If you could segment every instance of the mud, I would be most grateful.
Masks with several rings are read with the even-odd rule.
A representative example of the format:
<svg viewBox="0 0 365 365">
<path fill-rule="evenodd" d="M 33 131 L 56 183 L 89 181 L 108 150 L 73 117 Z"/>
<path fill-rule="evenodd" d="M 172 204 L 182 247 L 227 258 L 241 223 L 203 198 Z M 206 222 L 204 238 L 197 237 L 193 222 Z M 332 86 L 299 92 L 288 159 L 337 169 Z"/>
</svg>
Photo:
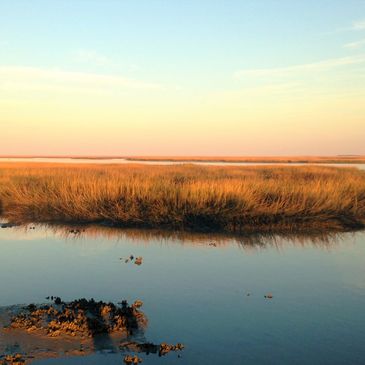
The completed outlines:
<svg viewBox="0 0 365 365">
<path fill-rule="evenodd" d="M 4 356 L 2 360 L 0 360 L 0 365 L 23 365 L 25 362 L 24 356 L 20 354 L 17 354 L 13 355 L 8 355 Z"/>
<path fill-rule="evenodd" d="M 140 358 L 136 355 L 126 355 L 123 360 L 125 364 L 129 365 L 130 364 L 138 364 L 142 362 L 142 359 Z"/>
<path fill-rule="evenodd" d="M 120 348 L 122 350 L 126 350 L 134 352 L 149 354 L 157 354 L 160 356 L 164 356 L 170 352 L 182 351 L 185 347 L 182 343 L 178 343 L 175 345 L 165 343 L 161 343 L 160 346 L 152 343 L 148 343 L 126 342 L 125 343 L 121 343 Z"/>
<path fill-rule="evenodd" d="M 5 307 L 0 312 L 0 365 L 28 363 L 35 359 L 52 358 L 63 356 L 82 356 L 91 354 L 102 349 L 109 349 L 113 351 L 119 351 L 119 344 L 127 338 L 142 336 L 147 325 L 147 317 L 140 311 L 143 301 L 137 301 L 131 305 L 124 301 L 117 305 L 113 303 L 98 302 L 92 299 L 81 299 L 66 303 L 58 297 L 54 297 L 52 304 Z"/>
<path fill-rule="evenodd" d="M 84 299 L 76 300 L 68 303 L 62 302 L 61 298 L 56 297 L 54 304 L 50 305 L 37 306 L 32 304 L 24 308 L 19 314 L 12 317 L 9 329 L 22 329 L 28 332 L 38 331 L 47 336 L 56 337 L 62 335 L 89 337 L 93 337 L 98 334 L 109 334 L 115 332 L 124 332 L 128 335 L 139 328 L 140 325 L 146 322 L 144 314 L 138 310 L 143 304 L 140 300 L 129 306 L 127 302 L 123 301 L 120 307 L 112 303 L 98 302 Z"/>
<path fill-rule="evenodd" d="M 157 345 L 145 341 L 144 332 L 148 322 L 147 318 L 140 308 L 144 305 L 140 299 L 129 305 L 125 300 L 117 304 L 85 299 L 80 299 L 65 303 L 60 297 L 50 296 L 53 302 L 49 304 L 21 306 L 13 306 L 0 310 L 0 365 L 26 365 L 34 360 L 70 356 L 85 356 L 105 349 L 122 353 L 124 364 L 138 364 L 143 361 L 135 353 L 154 354 L 163 356 L 173 351 L 180 351 L 185 347 L 181 344 L 171 345 L 164 343 Z"/>
<path fill-rule="evenodd" d="M 140 257 L 134 257 L 134 255 L 130 255 L 130 256 L 124 259 L 125 258 L 121 257 L 120 260 L 124 260 L 125 263 L 129 263 L 130 262 L 135 264 L 139 266 L 142 265 L 143 261 L 143 257 L 139 256 Z"/>
</svg>

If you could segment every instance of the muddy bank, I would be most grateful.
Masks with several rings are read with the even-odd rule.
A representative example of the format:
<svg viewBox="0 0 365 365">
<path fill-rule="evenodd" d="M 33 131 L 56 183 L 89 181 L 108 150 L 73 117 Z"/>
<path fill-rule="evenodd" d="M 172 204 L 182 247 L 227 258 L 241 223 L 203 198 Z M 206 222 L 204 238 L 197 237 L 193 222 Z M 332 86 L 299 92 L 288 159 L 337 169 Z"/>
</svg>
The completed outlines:
<svg viewBox="0 0 365 365">
<path fill-rule="evenodd" d="M 37 331 L 41 334 L 53 337 L 65 335 L 87 337 L 94 337 L 99 334 L 109 334 L 119 332 L 123 332 L 127 335 L 133 334 L 134 331 L 146 324 L 147 321 L 144 315 L 139 309 L 143 303 L 137 300 L 131 306 L 124 300 L 120 306 L 111 303 L 97 302 L 93 300 L 80 299 L 67 303 L 63 302 L 60 297 L 56 297 L 53 304 L 49 304 L 38 306 L 31 304 L 23 309 L 20 313 L 12 317 L 9 326 L 5 329 L 23 329 L 28 332 Z"/>
<path fill-rule="evenodd" d="M 145 340 L 144 331 L 148 323 L 147 317 L 140 309 L 143 304 L 139 299 L 130 305 L 125 300 L 118 304 L 84 299 L 80 299 L 65 303 L 58 297 L 54 297 L 52 303 L 38 305 L 32 304 L 22 307 L 16 306 L 4 308 L 0 311 L 0 365 L 16 365 L 29 363 L 38 359 L 71 356 L 85 356 L 101 350 L 105 350 L 121 354 L 121 361 L 133 364 L 135 359 L 134 353 L 154 354 L 163 356 L 171 352 L 180 351 L 185 347 L 181 344 L 171 345 L 166 343 L 158 344 L 153 344 Z"/>
</svg>

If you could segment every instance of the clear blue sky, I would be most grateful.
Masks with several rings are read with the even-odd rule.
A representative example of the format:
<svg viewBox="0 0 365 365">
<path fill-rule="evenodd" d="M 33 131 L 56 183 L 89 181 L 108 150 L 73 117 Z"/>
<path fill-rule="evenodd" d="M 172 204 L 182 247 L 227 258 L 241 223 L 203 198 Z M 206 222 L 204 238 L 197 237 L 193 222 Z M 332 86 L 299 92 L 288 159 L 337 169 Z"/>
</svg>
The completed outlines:
<svg viewBox="0 0 365 365">
<path fill-rule="evenodd" d="M 365 1 L 345 0 L 263 0 L 219 1 L 93 0 L 26 1 L 10 0 L 0 2 L 0 98 L 3 114 L 0 108 L 0 126 L 11 137 L 15 137 L 16 129 L 23 124 L 44 132 L 52 142 L 50 146 L 36 137 L 23 147 L 2 146 L 0 153 L 41 153 L 62 153 L 68 150 L 75 153 L 190 154 L 248 154 L 365 153 L 359 138 L 365 137 L 365 112 L 360 101 L 365 95 Z M 83 148 L 52 134 L 54 123 L 60 133 L 66 135 L 70 124 L 83 129 L 87 119 L 92 124 L 93 132 L 87 137 L 93 139 L 107 123 L 112 135 L 102 134 L 107 143 Z M 296 143 L 292 123 L 309 124 L 310 130 L 305 129 L 303 145 Z M 328 134 L 329 141 L 320 142 L 333 121 L 337 135 Z M 115 132 L 128 137 L 123 148 L 114 139 Z M 168 139 L 159 138 L 159 147 L 148 144 L 167 129 Z M 95 95 L 89 96 L 87 88 L 103 94 L 96 102 Z M 107 110 L 108 121 L 100 121 L 97 117 L 103 114 Z M 96 110 L 83 112 L 88 101 Z M 224 139 L 221 147 L 216 148 L 217 136 Z M 264 137 L 262 143 L 251 144 L 260 135 Z M 201 135 L 208 125 L 212 125 L 212 132 Z M 353 133 L 345 132 L 346 123 L 350 123 Z M 197 126 L 200 136 L 190 138 Z M 291 141 L 283 140 L 283 134 L 290 134 Z M 37 107 L 45 104 L 45 109 L 37 113 Z M 225 124 L 231 132 L 222 134 Z M 140 137 L 144 132 L 152 137 Z M 135 137 L 136 144 L 128 144 Z M 71 112 L 66 113 L 61 104 Z M 312 106 L 313 113 L 306 114 Z M 189 150 L 183 151 L 188 142 Z M 295 118 L 296 110 L 301 118 Z M 313 142 L 313 149 L 307 146 Z"/>
</svg>

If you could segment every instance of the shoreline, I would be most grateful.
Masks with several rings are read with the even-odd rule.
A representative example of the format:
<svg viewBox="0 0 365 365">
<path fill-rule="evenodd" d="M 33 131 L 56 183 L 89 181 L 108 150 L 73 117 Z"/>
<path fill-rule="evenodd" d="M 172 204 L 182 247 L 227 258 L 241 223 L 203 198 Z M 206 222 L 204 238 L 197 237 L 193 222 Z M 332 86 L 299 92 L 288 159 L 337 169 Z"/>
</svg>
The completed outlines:
<svg viewBox="0 0 365 365">
<path fill-rule="evenodd" d="M 126 161 L 147 162 L 168 162 L 191 163 L 197 162 L 202 163 L 222 163 L 273 164 L 279 163 L 284 164 L 365 164 L 365 156 L 361 155 L 348 155 L 326 156 L 120 156 L 114 155 L 106 156 L 58 155 L 53 156 L 41 155 L 0 155 L 0 159 L 29 159 L 30 161 L 33 159 L 62 159 L 85 160 L 118 160 L 122 159 Z"/>
<path fill-rule="evenodd" d="M 134 236 L 149 237 L 160 237 L 166 239 L 173 237 L 194 240 L 195 235 L 200 240 L 211 240 L 207 238 L 212 236 L 220 240 L 230 239 L 271 238 L 276 236 L 284 238 L 314 238 L 349 233 L 365 232 L 365 219 L 354 224 L 342 224 L 336 220 L 318 224 L 315 220 L 300 224 L 296 223 L 289 224 L 286 222 L 282 224 L 256 227 L 252 226 L 239 230 L 216 230 L 207 228 L 199 227 L 156 226 L 152 226 L 147 224 L 135 225 L 128 225 L 111 222 L 85 221 L 68 221 L 46 220 L 27 219 L 15 220 L 8 220 L 5 215 L 0 215 L 0 229 L 7 229 L 11 228 L 26 229 L 37 226 L 76 234 L 92 229 L 96 232 L 107 232 L 103 230 L 111 230 L 115 234 L 130 234 Z"/>
</svg>

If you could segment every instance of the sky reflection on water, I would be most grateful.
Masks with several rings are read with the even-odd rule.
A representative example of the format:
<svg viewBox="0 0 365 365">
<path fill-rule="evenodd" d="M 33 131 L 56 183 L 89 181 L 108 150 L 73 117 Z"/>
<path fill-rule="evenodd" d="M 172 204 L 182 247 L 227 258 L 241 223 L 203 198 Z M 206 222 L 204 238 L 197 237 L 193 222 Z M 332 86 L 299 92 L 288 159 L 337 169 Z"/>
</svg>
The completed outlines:
<svg viewBox="0 0 365 365">
<path fill-rule="evenodd" d="M 47 295 L 58 295 L 67 300 L 84 297 L 116 302 L 124 298 L 130 301 L 140 299 L 144 301 L 143 309 L 149 319 L 146 337 L 151 342 L 185 343 L 186 348 L 181 359 L 174 356 L 162 359 L 153 357 L 144 358 L 146 364 L 344 364 L 363 364 L 365 359 L 365 264 L 365 232 L 324 235 L 268 236 L 254 236 L 241 238 L 131 230 L 125 231 L 90 227 L 79 235 L 70 234 L 68 229 L 37 227 L 34 231 L 21 228 L 0 229 L 0 306 L 27 303 L 42 303 Z M 35 361 L 40 364 L 123 363 L 120 355 L 97 354 L 84 358 L 80 357 Z M 130 255 L 143 256 L 143 264 L 139 266 L 119 260 Z M 274 299 L 268 301 L 264 296 L 268 292 L 273 293 Z"/>
<path fill-rule="evenodd" d="M 212 162 L 194 161 L 188 162 L 180 161 L 147 161 L 129 160 L 122 158 L 109 158 L 102 159 L 94 158 L 90 159 L 82 158 L 51 158 L 53 157 L 45 158 L 18 158 L 10 157 L 12 158 L 0 157 L 0 162 L 41 162 L 52 163 L 97 164 L 134 164 L 157 165 L 170 165 L 193 164 L 207 166 L 270 166 L 274 165 L 297 166 L 304 166 L 311 165 L 320 166 L 347 167 L 355 167 L 361 170 L 365 170 L 365 164 L 356 164 L 334 163 L 330 164 L 322 163 L 317 163 L 313 164 L 309 163 L 261 163 L 255 162 L 251 163 L 243 162 Z"/>
</svg>

